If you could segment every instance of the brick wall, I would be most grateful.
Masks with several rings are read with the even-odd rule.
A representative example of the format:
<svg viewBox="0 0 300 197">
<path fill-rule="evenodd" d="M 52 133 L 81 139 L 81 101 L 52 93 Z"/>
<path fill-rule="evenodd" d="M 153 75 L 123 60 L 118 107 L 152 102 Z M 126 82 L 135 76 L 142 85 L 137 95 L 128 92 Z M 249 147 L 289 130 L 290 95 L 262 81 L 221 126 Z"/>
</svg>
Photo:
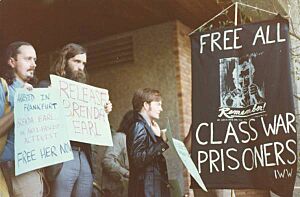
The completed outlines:
<svg viewBox="0 0 300 197">
<path fill-rule="evenodd" d="M 120 34 L 114 35 L 86 44 L 87 47 L 95 44 L 104 45 L 108 42 L 129 36 L 133 39 L 133 51 L 134 61 L 116 65 L 106 66 L 102 66 L 98 62 L 87 65 L 94 70 L 89 70 L 91 82 L 94 86 L 105 88 L 109 90 L 110 98 L 113 105 L 113 111 L 109 114 L 109 119 L 112 127 L 116 129 L 124 113 L 128 110 L 132 108 L 131 101 L 134 91 L 140 88 L 150 87 L 160 90 L 162 94 L 163 102 L 162 106 L 164 110 L 161 114 L 161 119 L 160 126 L 163 127 L 167 125 L 161 124 L 166 117 L 170 119 L 172 133 L 175 138 L 179 138 L 181 129 L 179 129 L 178 118 L 182 113 L 178 111 L 177 86 L 175 77 L 177 72 L 175 66 L 177 61 L 174 54 L 178 53 L 174 50 L 176 26 L 174 21 L 170 22 L 151 26 Z M 169 149 L 165 153 L 167 161 L 169 178 L 171 182 L 178 183 L 182 192 L 183 189 L 183 177 L 182 173 L 183 167 L 175 152 Z M 100 146 L 94 146 L 94 163 L 97 181 L 101 184 L 101 174 L 102 169 L 101 162 L 105 148 Z"/>
<path fill-rule="evenodd" d="M 178 21 L 176 21 L 176 30 L 175 32 L 176 38 L 174 39 L 175 43 L 175 47 L 174 51 L 176 56 L 176 66 L 175 64 L 176 72 L 176 81 L 178 101 L 179 117 L 179 136 L 182 140 L 186 136 L 189 130 L 190 125 L 192 121 L 191 117 L 192 117 L 191 111 L 192 107 L 191 105 L 192 101 L 192 90 L 191 67 L 191 45 L 190 40 L 188 35 L 192 30 Z M 190 178 L 188 173 L 185 169 L 183 172 L 184 180 L 184 188 L 185 194 L 189 193 Z"/>
<path fill-rule="evenodd" d="M 191 45 L 190 40 L 188 35 L 191 31 L 191 29 L 187 27 L 178 21 L 177 20 L 176 25 L 175 53 L 177 53 L 176 66 L 176 74 L 177 92 L 179 104 L 178 108 L 180 113 L 179 120 L 180 136 L 182 140 L 188 132 L 192 120 L 191 117 L 191 103 L 192 99 L 191 95 L 192 91 L 191 66 Z"/>
</svg>

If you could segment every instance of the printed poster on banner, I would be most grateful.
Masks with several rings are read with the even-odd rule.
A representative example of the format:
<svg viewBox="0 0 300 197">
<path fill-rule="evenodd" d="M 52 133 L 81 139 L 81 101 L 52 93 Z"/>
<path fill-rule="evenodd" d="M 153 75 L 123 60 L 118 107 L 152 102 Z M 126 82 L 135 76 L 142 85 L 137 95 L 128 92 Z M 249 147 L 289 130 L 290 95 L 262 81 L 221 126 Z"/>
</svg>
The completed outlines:
<svg viewBox="0 0 300 197">
<path fill-rule="evenodd" d="M 56 94 L 48 88 L 41 89 L 34 89 L 30 91 L 23 89 L 17 89 L 15 97 L 14 117 L 15 133 L 15 174 L 19 175 L 23 173 L 73 159 L 73 155 L 68 136 L 67 129 L 65 124 L 62 105 L 57 94 Z"/>
<path fill-rule="evenodd" d="M 297 144 L 293 98 L 291 79 L 289 52 L 289 22 L 281 18 L 272 20 L 217 29 L 206 32 L 197 32 L 191 35 L 192 47 L 192 130 L 192 158 L 208 189 L 220 189 L 224 188 L 237 189 L 249 188 L 270 190 L 281 196 L 291 196 L 293 192 L 297 170 Z M 193 182 L 192 187 L 197 188 L 197 184 Z"/>
<path fill-rule="evenodd" d="M 109 101 L 109 97 L 108 90 L 73 81 L 65 78 L 54 75 L 50 75 L 51 82 L 51 86 L 56 90 L 63 104 L 65 110 L 66 122 L 68 129 L 70 140 L 75 141 L 98 145 L 111 146 L 113 145 L 109 121 L 108 116 L 104 109 L 105 104 Z"/>
</svg>

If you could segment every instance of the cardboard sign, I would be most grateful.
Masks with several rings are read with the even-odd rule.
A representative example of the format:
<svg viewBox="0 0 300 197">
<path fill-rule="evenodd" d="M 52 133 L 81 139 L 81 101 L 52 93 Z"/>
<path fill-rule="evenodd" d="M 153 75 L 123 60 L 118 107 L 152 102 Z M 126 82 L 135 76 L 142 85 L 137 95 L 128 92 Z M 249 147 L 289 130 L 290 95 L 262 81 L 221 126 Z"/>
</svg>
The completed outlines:
<svg viewBox="0 0 300 197">
<path fill-rule="evenodd" d="M 98 145 L 112 146 L 113 143 L 111 133 L 110 126 L 107 113 L 103 110 L 105 105 L 109 99 L 108 90 L 91 86 L 77 82 L 54 75 L 50 75 L 51 83 L 51 87 L 55 89 L 61 100 L 63 104 L 65 110 L 66 122 L 68 129 L 70 140 L 75 141 Z"/>
<path fill-rule="evenodd" d="M 18 89 L 15 96 L 14 120 L 15 126 L 15 174 L 18 175 L 30 171 L 51 165 L 59 163 L 73 159 L 73 155 L 69 140 L 67 129 L 62 111 L 62 106 L 58 96 L 50 89 L 34 89 L 30 91 L 23 89 Z"/>
</svg>

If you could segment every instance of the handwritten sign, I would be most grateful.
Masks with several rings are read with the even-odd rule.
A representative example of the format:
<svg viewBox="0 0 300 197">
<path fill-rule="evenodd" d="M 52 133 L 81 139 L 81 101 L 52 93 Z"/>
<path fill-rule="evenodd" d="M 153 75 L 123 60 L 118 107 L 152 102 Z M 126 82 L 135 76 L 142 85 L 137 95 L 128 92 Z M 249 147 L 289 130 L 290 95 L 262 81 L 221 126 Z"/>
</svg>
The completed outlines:
<svg viewBox="0 0 300 197">
<path fill-rule="evenodd" d="M 66 123 L 68 127 L 69 137 L 70 135 L 70 140 L 93 144 L 97 145 L 101 145 L 112 146 L 112 140 L 110 127 L 107 114 L 104 109 L 105 104 L 107 103 L 109 99 L 108 90 L 95 87 L 77 82 L 54 75 L 50 75 L 51 82 L 51 86 L 56 90 L 62 101 L 65 111 L 65 115 L 67 119 Z"/>
<path fill-rule="evenodd" d="M 18 89 L 15 96 L 14 120 L 15 124 L 15 174 L 18 175 L 33 170 L 59 163 L 73 159 L 73 154 L 71 148 L 67 131 L 65 124 L 61 103 L 59 101 L 59 97 L 50 89 L 34 89 L 30 91 L 23 89 Z"/>
<path fill-rule="evenodd" d="M 188 171 L 198 184 L 203 190 L 207 192 L 207 190 L 202 180 L 198 171 L 189 154 L 185 146 L 182 142 L 178 140 L 173 138 L 173 141 L 175 149 L 177 153 L 182 161 L 184 165 L 187 169 Z"/>
<path fill-rule="evenodd" d="M 171 148 L 173 148 L 178 155 L 181 160 L 188 171 L 202 189 L 207 192 L 207 190 L 204 183 L 203 182 L 197 168 L 192 160 L 189 153 L 184 144 L 180 141 L 172 137 L 172 133 L 171 132 L 169 122 L 166 131 L 166 135 L 167 137 Z"/>
</svg>

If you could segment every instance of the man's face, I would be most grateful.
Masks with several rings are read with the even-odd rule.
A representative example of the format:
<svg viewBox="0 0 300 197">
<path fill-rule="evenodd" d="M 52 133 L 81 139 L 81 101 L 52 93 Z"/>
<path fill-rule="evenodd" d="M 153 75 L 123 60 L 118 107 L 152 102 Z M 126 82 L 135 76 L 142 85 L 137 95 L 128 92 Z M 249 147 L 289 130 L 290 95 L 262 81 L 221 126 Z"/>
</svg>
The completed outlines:
<svg viewBox="0 0 300 197">
<path fill-rule="evenodd" d="M 240 71 L 240 72 L 238 76 L 238 82 L 241 87 L 248 87 L 250 84 L 250 80 L 249 69 L 247 69 Z"/>
<path fill-rule="evenodd" d="M 87 58 L 86 54 L 79 54 L 77 55 L 76 55 L 68 60 L 67 65 L 72 69 L 70 70 L 77 71 L 83 71 L 87 62 Z"/>
<path fill-rule="evenodd" d="M 19 53 L 17 54 L 16 58 L 10 58 L 10 61 L 9 59 L 8 63 L 14 70 L 16 77 L 17 78 L 24 82 L 27 82 L 34 77 L 34 72 L 37 65 L 36 64 L 36 59 L 37 59 L 35 50 L 34 49 L 32 46 L 24 45 L 18 48 Z"/>
<path fill-rule="evenodd" d="M 146 107 L 146 111 L 150 119 L 150 120 L 159 119 L 161 111 L 163 111 L 162 106 L 162 102 L 160 101 L 153 101 L 149 103 L 147 109 Z"/>
<path fill-rule="evenodd" d="M 71 58 L 67 61 L 66 73 L 66 77 L 72 80 L 74 80 L 82 83 L 86 83 L 86 75 L 84 69 L 87 62 L 87 58 L 86 54 L 78 54 Z"/>
<path fill-rule="evenodd" d="M 234 82 L 236 88 L 241 89 L 249 87 L 250 84 L 251 86 L 252 77 L 253 77 L 250 71 L 250 66 L 245 63 L 240 65 L 236 68 L 233 74 Z"/>
</svg>

